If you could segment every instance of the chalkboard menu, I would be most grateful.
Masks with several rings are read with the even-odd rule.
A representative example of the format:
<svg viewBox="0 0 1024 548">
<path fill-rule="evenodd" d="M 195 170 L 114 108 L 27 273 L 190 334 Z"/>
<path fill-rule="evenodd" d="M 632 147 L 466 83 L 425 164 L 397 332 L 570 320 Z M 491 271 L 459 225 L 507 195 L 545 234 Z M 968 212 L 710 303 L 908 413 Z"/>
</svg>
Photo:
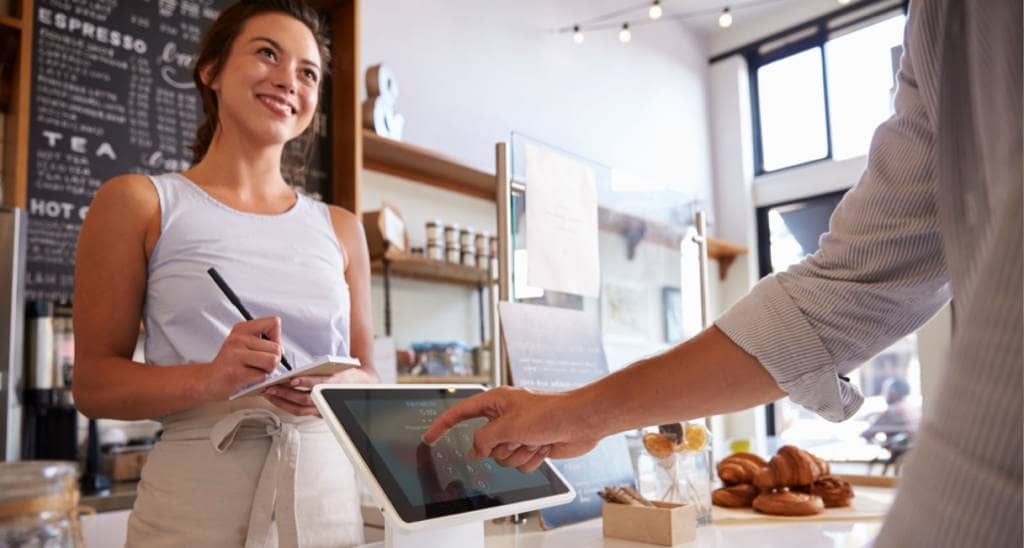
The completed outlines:
<svg viewBox="0 0 1024 548">
<path fill-rule="evenodd" d="M 36 0 L 33 15 L 34 25 L 29 140 L 27 298 L 34 300 L 69 300 L 73 289 L 74 255 L 79 230 L 94 194 L 104 180 L 125 173 L 151 174 L 185 170 L 191 165 L 191 143 L 203 116 L 201 100 L 192 82 L 192 62 L 203 32 L 233 0 Z M 327 158 L 328 134 L 326 108 L 315 122 L 318 139 L 306 170 L 306 154 L 297 141 L 289 145 L 283 165 L 285 179 L 307 193 L 320 198 L 329 187 Z"/>
<path fill-rule="evenodd" d="M 503 339 L 508 356 L 513 385 L 543 391 L 567 391 L 596 380 L 609 373 L 601 339 L 601 332 L 596 317 L 578 310 L 518 303 L 502 302 L 499 307 Z M 601 516 L 602 501 L 596 493 L 607 485 L 634 484 L 634 473 L 626 439 L 621 433 L 604 439 L 590 452 L 577 458 L 552 460 L 553 464 L 578 493 L 576 499 L 569 504 L 540 510 L 542 524 L 548 529 Z"/>
</svg>

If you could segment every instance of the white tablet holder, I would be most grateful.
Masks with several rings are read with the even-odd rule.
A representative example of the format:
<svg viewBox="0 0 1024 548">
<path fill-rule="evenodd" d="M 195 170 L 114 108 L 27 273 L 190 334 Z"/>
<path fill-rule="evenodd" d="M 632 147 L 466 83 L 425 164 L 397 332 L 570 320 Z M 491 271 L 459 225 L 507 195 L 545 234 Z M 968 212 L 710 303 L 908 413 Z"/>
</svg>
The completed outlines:
<svg viewBox="0 0 1024 548">
<path fill-rule="evenodd" d="M 418 530 L 412 530 L 404 529 L 385 516 L 385 548 L 446 548 L 450 547 L 467 548 L 484 548 L 484 521 L 479 521 L 444 527 L 431 527 Z"/>
</svg>

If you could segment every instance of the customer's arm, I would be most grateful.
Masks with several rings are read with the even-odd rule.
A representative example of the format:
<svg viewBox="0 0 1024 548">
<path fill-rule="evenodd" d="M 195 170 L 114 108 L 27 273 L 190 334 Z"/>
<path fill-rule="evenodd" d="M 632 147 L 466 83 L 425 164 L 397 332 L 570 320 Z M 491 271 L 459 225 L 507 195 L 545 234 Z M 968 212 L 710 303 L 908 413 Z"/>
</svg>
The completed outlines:
<svg viewBox="0 0 1024 548">
<path fill-rule="evenodd" d="M 469 400 L 440 416 L 424 439 L 430 443 L 462 419 L 483 415 L 492 420 L 477 433 L 475 451 L 510 466 L 535 467 L 543 455 L 569 456 L 587 451 L 603 436 L 632 427 L 727 412 L 776 399 L 784 394 L 833 422 L 849 417 L 861 405 L 862 397 L 842 375 L 929 319 L 949 299 L 948 280 L 935 210 L 932 123 L 920 99 L 908 54 L 904 56 L 894 116 L 877 129 L 872 143 L 867 172 L 836 209 L 818 253 L 784 273 L 767 278 L 716 322 L 716 327 L 666 353 L 638 363 L 577 391 L 546 395 L 506 389 Z"/>
<path fill-rule="evenodd" d="M 664 353 L 636 363 L 577 390 L 563 393 L 535 393 L 524 389 L 498 388 L 455 406 L 436 421 L 423 439 L 432 444 L 455 424 L 472 417 L 485 416 L 493 420 L 477 431 L 474 447 L 476 456 L 494 456 L 502 465 L 533 468 L 545 457 L 566 458 L 586 453 L 604 436 L 633 428 L 739 410 L 778 399 L 784 394 L 757 360 L 737 346 L 714 326 L 695 337 Z"/>
</svg>

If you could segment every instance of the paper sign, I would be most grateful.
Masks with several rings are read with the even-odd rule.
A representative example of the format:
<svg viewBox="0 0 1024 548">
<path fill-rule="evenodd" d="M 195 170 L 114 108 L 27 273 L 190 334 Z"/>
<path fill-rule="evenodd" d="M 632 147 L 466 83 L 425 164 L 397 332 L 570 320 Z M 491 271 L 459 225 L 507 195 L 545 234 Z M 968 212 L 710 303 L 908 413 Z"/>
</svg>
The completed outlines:
<svg viewBox="0 0 1024 548">
<path fill-rule="evenodd" d="M 598 222 L 597 193 L 594 171 L 591 166 L 528 143 L 525 147 L 526 155 L 526 243 L 530 257 L 527 281 L 530 286 L 596 298 L 599 294 Z"/>
</svg>

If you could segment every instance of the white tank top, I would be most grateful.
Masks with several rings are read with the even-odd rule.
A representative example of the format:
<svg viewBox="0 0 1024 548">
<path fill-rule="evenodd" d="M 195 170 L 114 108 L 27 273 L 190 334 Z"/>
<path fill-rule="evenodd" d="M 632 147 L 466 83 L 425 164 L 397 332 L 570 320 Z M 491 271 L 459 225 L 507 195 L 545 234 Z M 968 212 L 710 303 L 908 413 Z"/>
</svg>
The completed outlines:
<svg viewBox="0 0 1024 548">
<path fill-rule="evenodd" d="M 281 318 L 282 342 L 286 356 L 294 366 L 349 355 L 350 297 L 344 274 L 344 259 L 326 205 L 300 194 L 294 206 L 283 214 L 267 215 L 242 212 L 223 204 L 181 174 L 171 173 L 149 177 L 158 192 L 161 215 L 161 233 L 148 264 L 148 278 L 144 310 L 146 362 L 156 366 L 213 361 L 233 325 L 244 320 L 238 310 L 230 303 L 206 271 L 214 266 L 254 318 L 275 315 Z"/>
</svg>

